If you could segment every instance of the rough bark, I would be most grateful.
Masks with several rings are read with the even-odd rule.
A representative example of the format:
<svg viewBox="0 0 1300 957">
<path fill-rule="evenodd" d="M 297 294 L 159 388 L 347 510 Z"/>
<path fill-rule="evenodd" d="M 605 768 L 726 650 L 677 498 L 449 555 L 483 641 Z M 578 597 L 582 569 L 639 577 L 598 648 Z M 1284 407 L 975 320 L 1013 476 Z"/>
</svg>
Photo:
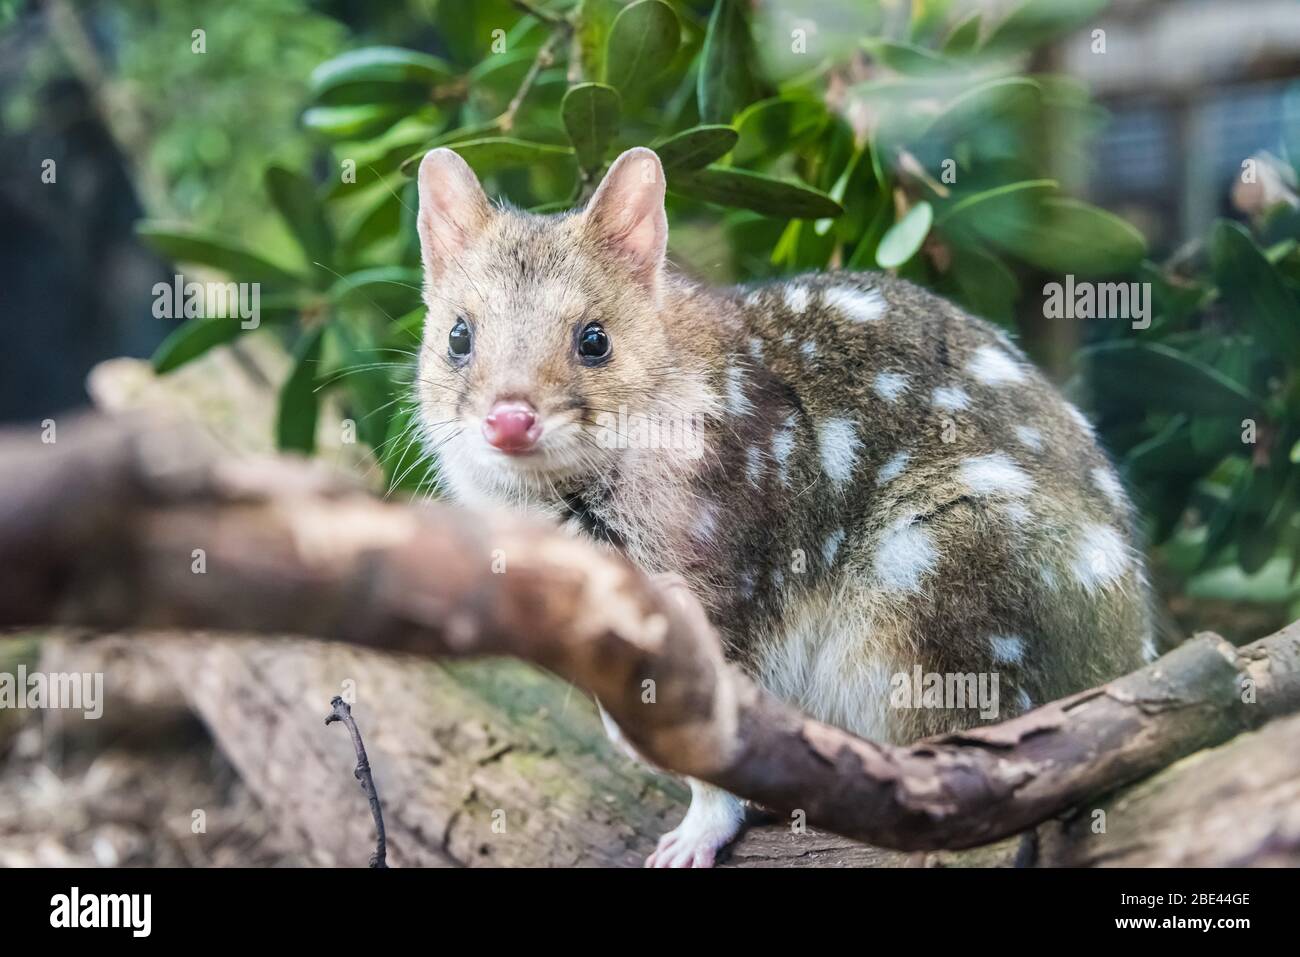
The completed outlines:
<svg viewBox="0 0 1300 957">
<path fill-rule="evenodd" d="M 1122 792 L 1082 806 L 1041 828 L 1038 864 L 1048 866 L 1193 867 L 1300 866 L 1300 715 L 1276 720 L 1256 732 L 1244 734 L 1219 747 L 1198 752 Z"/>
<path fill-rule="evenodd" d="M 803 812 L 811 824 L 877 845 L 902 849 L 960 848 L 996 841 L 1300 706 L 1300 630 L 1294 627 L 1238 650 L 1215 636 L 1200 636 L 1139 672 L 1000 724 L 898 748 L 869 742 L 800 715 L 727 666 L 701 609 L 680 589 L 657 587 L 621 558 L 521 522 L 438 507 L 418 509 L 378 502 L 307 469 L 284 463 L 221 462 L 173 432 L 102 425 L 80 437 L 41 447 L 33 436 L 0 439 L 0 484 L 11 490 L 0 503 L 0 561 L 15 571 L 0 584 L 0 625 L 63 621 L 102 626 L 306 633 L 359 645 L 427 656 L 508 655 L 530 660 L 597 694 L 640 751 L 662 766 L 717 784 L 783 814 Z M 194 549 L 204 549 L 205 573 L 193 572 Z M 646 681 L 653 682 L 654 704 L 642 704 Z"/>
</svg>

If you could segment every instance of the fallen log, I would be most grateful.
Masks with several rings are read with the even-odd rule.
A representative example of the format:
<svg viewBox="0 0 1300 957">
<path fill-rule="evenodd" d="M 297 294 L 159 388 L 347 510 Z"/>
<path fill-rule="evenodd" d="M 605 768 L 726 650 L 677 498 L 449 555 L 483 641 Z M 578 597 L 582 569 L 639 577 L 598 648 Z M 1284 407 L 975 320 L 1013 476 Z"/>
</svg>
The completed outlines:
<svg viewBox="0 0 1300 957">
<path fill-rule="evenodd" d="M 811 824 L 872 844 L 901 849 L 961 848 L 996 841 L 1300 707 L 1300 629 L 1295 626 L 1239 649 L 1213 635 L 1200 635 L 1142 670 L 1002 723 L 899 747 L 870 742 L 815 721 L 773 698 L 727 664 L 700 607 L 681 588 L 659 587 L 621 558 L 543 528 L 498 515 L 477 515 L 438 505 L 417 507 L 379 502 L 314 466 L 282 461 L 224 461 L 191 434 L 100 420 L 44 445 L 35 429 L 0 436 L 0 562 L 13 571 L 0 584 L 0 626 L 72 623 L 108 628 L 200 629 L 304 634 L 397 652 L 431 656 L 510 655 L 534 662 L 598 695 L 639 751 L 662 767 L 709 781 L 782 814 L 803 814 Z M 654 704 L 642 704 L 645 682 L 654 682 Z"/>
</svg>

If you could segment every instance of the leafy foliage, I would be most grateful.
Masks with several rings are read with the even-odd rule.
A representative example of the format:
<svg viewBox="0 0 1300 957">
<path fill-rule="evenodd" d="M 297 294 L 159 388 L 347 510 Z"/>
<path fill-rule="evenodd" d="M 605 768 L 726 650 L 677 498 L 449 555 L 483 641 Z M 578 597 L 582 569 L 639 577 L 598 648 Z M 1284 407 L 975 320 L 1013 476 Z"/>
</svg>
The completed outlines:
<svg viewBox="0 0 1300 957">
<path fill-rule="evenodd" d="M 1176 275 L 1146 262 L 1144 238 L 1123 219 L 1067 195 L 1061 171 L 1088 168 L 1087 139 L 1105 118 L 1080 85 L 1065 77 L 1021 73 L 1025 52 L 1090 22 L 1105 0 L 1028 0 L 995 22 L 977 13 L 958 19 L 944 0 L 913 4 L 910 23 L 894 24 L 877 4 L 800 0 L 758 8 L 740 0 L 556 0 L 527 14 L 509 0 L 482 0 L 473 4 L 437 3 L 432 22 L 418 25 L 432 52 L 385 45 L 361 46 L 319 64 L 310 75 L 301 123 L 320 149 L 322 180 L 277 165 L 266 172 L 263 192 L 295 243 L 294 263 L 204 234 L 146 223 L 141 234 L 166 256 L 266 284 L 265 310 L 296 359 L 280 404 L 280 440 L 287 447 L 310 450 L 319 398 L 335 393 L 380 455 L 391 482 L 415 486 L 428 480 L 412 446 L 408 385 L 421 319 L 412 172 L 428 148 L 456 149 L 492 191 L 536 212 L 553 212 L 586 200 L 610 159 L 634 144 L 656 149 L 667 173 L 674 254 L 716 281 L 753 280 L 820 268 L 888 269 L 921 283 L 1014 330 L 1018 308 L 1040 306 L 1026 291 L 1050 274 L 1152 281 L 1158 310 L 1150 330 L 1093 344 L 1084 358 L 1108 436 L 1153 518 L 1153 531 L 1189 573 L 1232 562 L 1254 571 L 1283 547 L 1300 554 L 1293 518 L 1300 456 L 1295 222 L 1265 250 L 1239 225 L 1220 224 L 1196 275 Z M 158 352 L 157 366 L 170 369 L 238 333 L 184 325 Z M 1240 421 L 1255 418 L 1260 441 L 1242 445 Z"/>
<path fill-rule="evenodd" d="M 1082 357 L 1108 436 L 1151 519 L 1152 537 L 1163 544 L 1175 569 L 1191 576 L 1194 591 L 1208 581 L 1215 596 L 1294 601 L 1300 594 L 1295 578 L 1300 570 L 1300 311 L 1300 223 L 1293 208 L 1282 204 L 1259 224 L 1258 233 L 1274 239 L 1265 249 L 1244 225 L 1224 220 L 1215 225 L 1203 250 L 1162 270 L 1148 264 L 1139 279 L 1150 283 L 1155 305 L 1150 327 L 1088 346 Z"/>
</svg>

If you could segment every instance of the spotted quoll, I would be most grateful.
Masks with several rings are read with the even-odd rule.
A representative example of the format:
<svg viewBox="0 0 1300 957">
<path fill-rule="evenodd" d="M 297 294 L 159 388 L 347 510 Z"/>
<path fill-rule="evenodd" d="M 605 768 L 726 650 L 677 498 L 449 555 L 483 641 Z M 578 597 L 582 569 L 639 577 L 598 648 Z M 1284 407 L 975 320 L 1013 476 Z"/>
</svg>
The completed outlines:
<svg viewBox="0 0 1300 957">
<path fill-rule="evenodd" d="M 635 148 L 618 157 L 583 210 L 550 217 L 491 204 L 467 165 L 448 148 L 424 156 L 418 180 L 427 313 L 416 387 L 422 430 L 447 493 L 468 505 L 511 505 L 623 550 L 645 571 L 680 575 L 707 609 L 731 660 L 767 688 L 815 717 L 875 740 L 899 743 L 977 723 L 982 718 L 972 707 L 900 707 L 892 695 L 897 675 L 997 675 L 1000 719 L 1130 670 L 1152 651 L 1152 615 L 1130 502 L 1084 416 L 1057 394 L 1004 333 L 923 289 L 888 275 L 836 272 L 723 291 L 680 278 L 666 265 L 665 175 L 654 152 Z M 648 864 L 707 867 L 743 825 L 742 802 L 719 789 L 692 781 L 692 803 L 680 826 L 662 838 Z"/>
</svg>

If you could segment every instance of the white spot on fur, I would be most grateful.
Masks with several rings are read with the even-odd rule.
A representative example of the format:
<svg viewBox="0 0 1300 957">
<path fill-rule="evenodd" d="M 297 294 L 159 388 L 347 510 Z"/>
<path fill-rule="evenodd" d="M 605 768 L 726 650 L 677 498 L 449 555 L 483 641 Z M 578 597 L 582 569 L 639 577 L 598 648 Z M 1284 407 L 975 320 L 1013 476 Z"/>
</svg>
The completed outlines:
<svg viewBox="0 0 1300 957">
<path fill-rule="evenodd" d="M 912 517 L 904 517 L 894 522 L 882 535 L 874 556 L 874 573 L 881 587 L 888 591 L 911 592 L 920 592 L 922 577 L 936 568 L 939 555 L 926 528 L 913 524 Z"/>
<path fill-rule="evenodd" d="M 757 363 L 762 364 L 764 360 L 764 344 L 760 337 L 751 337 L 749 341 L 749 351 L 751 356 Z"/>
<path fill-rule="evenodd" d="M 759 447 L 750 447 L 747 451 L 747 458 L 746 475 L 748 483 L 756 488 L 760 486 L 764 462 L 763 450 Z"/>
<path fill-rule="evenodd" d="M 932 395 L 932 404 L 937 408 L 950 412 L 966 409 L 970 403 L 970 397 L 961 387 L 942 386 L 934 389 Z"/>
<path fill-rule="evenodd" d="M 827 537 L 823 545 L 822 550 L 826 565 L 829 566 L 833 565 L 839 550 L 846 536 L 846 531 L 842 528 L 838 528 Z"/>
<path fill-rule="evenodd" d="M 851 476 L 857 457 L 860 442 L 853 423 L 845 418 L 838 417 L 825 420 L 818 428 L 818 441 L 822 466 L 823 470 L 836 486 L 842 486 Z"/>
<path fill-rule="evenodd" d="M 968 458 L 958 467 L 958 477 L 973 493 L 993 496 L 1024 497 L 1035 487 L 1032 478 L 1003 452 L 995 452 L 990 454 Z"/>
<path fill-rule="evenodd" d="M 696 512 L 696 520 L 692 535 L 697 541 L 707 544 L 713 541 L 716 535 L 718 526 L 718 506 L 714 503 L 706 501 L 700 504 Z"/>
<path fill-rule="evenodd" d="M 796 314 L 802 314 L 806 309 L 809 303 L 809 290 L 803 285 L 790 285 L 785 288 L 785 299 L 787 307 Z"/>
<path fill-rule="evenodd" d="M 1031 450 L 1037 452 L 1043 450 L 1043 438 L 1041 432 L 1034 428 L 1026 426 L 1019 426 L 1015 428 L 1015 436 L 1020 443 Z"/>
<path fill-rule="evenodd" d="M 1030 697 L 1024 689 L 1018 689 L 1016 695 L 1016 705 L 1019 712 L 1023 713 L 1033 709 L 1034 705 Z"/>
<path fill-rule="evenodd" d="M 908 378 L 905 374 L 890 372 L 881 372 L 876 375 L 873 383 L 873 387 L 876 394 L 886 401 L 893 402 L 897 401 L 908 387 Z"/>
<path fill-rule="evenodd" d="M 976 350 L 967 366 L 967 372 L 984 385 L 1000 385 L 1023 382 L 1025 378 L 1025 371 L 1009 356 L 997 347 L 985 345 Z"/>
<path fill-rule="evenodd" d="M 1024 654 L 1024 641 L 1019 635 L 994 635 L 989 638 L 993 660 L 997 664 L 1017 664 L 1022 661 Z"/>
<path fill-rule="evenodd" d="M 1113 471 L 1105 467 L 1097 467 L 1092 470 L 1092 478 L 1095 484 L 1113 506 L 1117 508 L 1124 508 L 1126 504 L 1125 496 L 1122 484 Z"/>
<path fill-rule="evenodd" d="M 1118 581 L 1130 568 L 1132 561 L 1127 545 L 1121 535 L 1111 526 L 1091 524 L 1083 527 L 1075 544 L 1075 554 L 1072 567 L 1076 580 L 1090 593 Z"/>
<path fill-rule="evenodd" d="M 1018 526 L 1023 526 L 1027 525 L 1031 522 L 1033 517 L 1032 513 L 1028 507 L 1020 501 L 1013 500 L 1005 504 L 1004 510 L 1007 516 L 1012 523 Z"/>
<path fill-rule="evenodd" d="M 773 456 L 778 465 L 780 482 L 784 485 L 789 485 L 790 459 L 795 446 L 795 414 L 792 412 L 787 414 L 782 426 L 774 432 L 772 442 Z"/>
<path fill-rule="evenodd" d="M 1143 637 L 1141 644 L 1141 652 L 1144 660 L 1149 663 L 1159 657 L 1159 653 L 1152 635 L 1148 634 Z"/>
<path fill-rule="evenodd" d="M 896 454 L 882 466 L 877 475 L 877 485 L 883 485 L 897 478 L 902 475 L 910 458 L 910 454 L 904 451 Z"/>
<path fill-rule="evenodd" d="M 824 292 L 824 300 L 854 322 L 870 322 L 882 318 L 886 305 L 885 300 L 877 289 L 863 290 L 847 287 L 831 287 Z"/>
<path fill-rule="evenodd" d="M 727 408 L 730 413 L 737 416 L 749 415 L 753 410 L 752 403 L 744 391 L 745 379 L 744 369 L 733 366 L 728 368 L 726 376 Z"/>
<path fill-rule="evenodd" d="M 784 585 L 784 574 L 781 568 L 773 568 L 771 575 L 771 580 L 775 589 L 778 590 Z"/>
<path fill-rule="evenodd" d="M 1095 435 L 1093 425 L 1081 411 L 1073 405 L 1067 402 L 1065 405 L 1066 409 L 1069 414 L 1083 431 L 1087 435 L 1091 437 Z"/>
<path fill-rule="evenodd" d="M 812 340 L 807 340 L 801 345 L 800 350 L 805 357 L 810 360 L 816 357 L 818 350 L 816 342 Z"/>
</svg>

